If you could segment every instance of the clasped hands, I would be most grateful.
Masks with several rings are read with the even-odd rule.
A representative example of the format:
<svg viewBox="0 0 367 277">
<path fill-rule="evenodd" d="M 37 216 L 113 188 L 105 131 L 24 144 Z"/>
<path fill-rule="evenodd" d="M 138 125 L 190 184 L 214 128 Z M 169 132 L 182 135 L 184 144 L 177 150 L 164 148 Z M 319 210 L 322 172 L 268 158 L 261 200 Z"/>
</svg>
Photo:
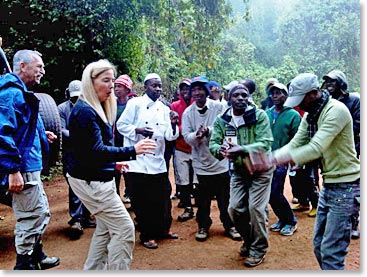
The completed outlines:
<svg viewBox="0 0 367 277">
<path fill-rule="evenodd" d="M 252 175 L 256 172 L 264 172 L 269 170 L 275 166 L 281 163 L 275 159 L 273 153 L 269 152 L 254 152 L 254 151 L 244 154 L 242 146 L 229 142 L 225 141 L 220 147 L 219 152 L 222 157 L 233 161 L 239 156 L 243 156 L 243 165 L 247 168 L 248 172 Z M 285 164 L 289 161 L 284 161 Z"/>
<path fill-rule="evenodd" d="M 202 139 L 204 136 L 209 137 L 209 128 L 201 124 L 199 128 L 196 133 L 196 137 L 200 139 Z"/>
</svg>

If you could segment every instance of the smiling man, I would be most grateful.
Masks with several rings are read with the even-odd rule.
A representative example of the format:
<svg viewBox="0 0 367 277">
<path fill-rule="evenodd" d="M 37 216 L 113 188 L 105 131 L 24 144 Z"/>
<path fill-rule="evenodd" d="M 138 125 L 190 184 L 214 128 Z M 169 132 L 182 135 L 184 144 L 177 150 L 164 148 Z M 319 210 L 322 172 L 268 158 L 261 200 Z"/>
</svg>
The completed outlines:
<svg viewBox="0 0 367 277">
<path fill-rule="evenodd" d="M 296 164 L 302 164 L 319 159 L 322 168 L 323 184 L 319 199 L 313 237 L 314 253 L 322 270 L 343 270 L 345 266 L 345 258 L 348 252 L 348 247 L 350 243 L 352 226 L 352 216 L 359 211 L 360 183 L 360 163 L 355 150 L 353 136 L 353 122 L 350 113 L 345 105 L 330 97 L 327 91 L 320 89 L 317 75 L 309 73 L 301 73 L 291 81 L 289 88 L 289 96 L 284 105 L 291 107 L 298 106 L 308 113 L 302 120 L 297 133 L 290 142 L 267 157 L 262 157 L 263 165 L 271 166 L 291 163 Z"/>
<path fill-rule="evenodd" d="M 278 149 L 288 143 L 293 137 L 297 131 L 301 120 L 300 114 L 292 108 L 284 106 L 284 104 L 288 96 L 288 91 L 286 86 L 281 83 L 275 83 L 269 87 L 270 95 L 274 106 L 266 110 L 269 120 L 274 139 L 272 146 L 272 150 Z M 284 195 L 284 185 L 288 168 L 288 164 L 277 166 L 272 179 L 270 199 L 269 202 L 275 214 L 279 220 L 270 226 L 270 230 L 276 232 L 280 232 L 281 235 L 292 236 L 297 229 L 297 220 L 287 200 Z"/>
<path fill-rule="evenodd" d="M 349 92 L 347 80 L 345 75 L 342 71 L 338 70 L 332 70 L 326 75 L 322 77 L 325 81 L 322 87 L 327 89 L 331 96 L 335 99 L 345 104 L 350 112 L 352 117 L 353 123 L 353 133 L 356 152 L 358 159 L 360 155 L 360 95 L 357 93 L 351 93 Z M 352 239 L 358 239 L 360 236 L 360 232 L 358 227 L 359 223 L 359 212 L 355 212 L 357 213 L 352 217 Z"/>
<path fill-rule="evenodd" d="M 195 236 L 196 241 L 205 241 L 209 235 L 209 229 L 212 223 L 210 216 L 211 200 L 215 195 L 220 213 L 220 218 L 225 230 L 225 235 L 234 240 L 241 240 L 240 236 L 236 230 L 230 218 L 227 210 L 229 201 L 229 184 L 228 161 L 224 160 L 220 161 L 211 154 L 209 148 L 209 143 L 215 118 L 222 113 L 224 108 L 221 103 L 208 98 L 209 93 L 208 82 L 207 78 L 201 76 L 193 78 L 190 87 L 190 92 L 194 101 L 184 112 L 182 119 L 182 134 L 185 140 L 192 148 L 193 167 L 197 175 L 198 180 L 197 195 L 197 202 L 198 210 L 196 215 L 196 219 L 198 223 L 198 231 Z"/>
<path fill-rule="evenodd" d="M 248 267 L 253 267 L 259 265 L 264 259 L 268 249 L 268 231 L 266 227 L 266 218 L 267 220 L 266 208 L 270 194 L 271 180 L 273 173 L 273 168 L 262 173 L 258 172 L 252 173 L 246 170 L 243 161 L 250 151 L 270 151 L 273 138 L 268 118 L 264 110 L 258 109 L 248 101 L 249 95 L 248 89 L 243 84 L 237 84 L 229 90 L 229 99 L 232 108 L 228 109 L 221 115 L 217 117 L 214 123 L 213 130 L 209 145 L 211 153 L 218 159 L 222 159 L 226 158 L 231 161 L 230 201 L 228 210 L 231 218 L 234 223 L 236 228 L 245 241 L 240 249 L 240 255 L 246 257 L 244 265 Z"/>
<path fill-rule="evenodd" d="M 42 237 L 49 223 L 51 216 L 47 197 L 45 193 L 41 179 L 42 157 L 49 149 L 48 142 L 52 142 L 57 137 L 51 132 L 45 131 L 43 123 L 39 113 L 39 101 L 33 92 L 29 90 L 32 86 L 39 84 L 45 73 L 44 64 L 40 53 L 32 50 L 19 50 L 13 57 L 13 73 L 6 74 L 0 80 L 0 142 L 0 183 L 1 191 L 5 191 L 12 196 L 12 206 L 16 220 L 14 233 L 15 237 L 16 261 L 15 270 L 26 270 L 47 269 L 59 265 L 60 257 L 48 257 L 43 251 Z"/>
<path fill-rule="evenodd" d="M 162 82 L 160 76 L 155 73 L 149 73 L 144 80 L 145 95 L 133 98 L 128 101 L 125 109 L 117 122 L 117 129 L 124 137 L 124 146 L 128 146 L 133 145 L 146 137 L 150 137 L 157 143 L 157 147 L 154 153 L 140 156 L 134 161 L 129 161 L 129 175 L 132 187 L 131 198 L 132 207 L 135 214 L 139 227 L 141 244 L 148 249 L 154 249 L 158 248 L 157 240 L 162 238 L 173 239 L 177 239 L 178 235 L 170 231 L 172 220 L 170 195 L 172 190 L 167 177 L 167 169 L 164 157 L 165 147 L 165 140 L 172 141 L 176 139 L 179 135 L 179 130 L 175 119 L 170 119 L 170 109 L 159 100 L 162 90 Z"/>
</svg>

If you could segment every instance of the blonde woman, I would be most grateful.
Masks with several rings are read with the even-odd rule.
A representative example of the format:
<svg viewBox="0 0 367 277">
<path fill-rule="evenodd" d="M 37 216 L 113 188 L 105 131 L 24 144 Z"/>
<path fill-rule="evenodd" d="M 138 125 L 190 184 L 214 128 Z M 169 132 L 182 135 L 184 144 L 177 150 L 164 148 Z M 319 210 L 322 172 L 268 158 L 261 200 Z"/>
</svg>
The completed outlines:
<svg viewBox="0 0 367 277">
<path fill-rule="evenodd" d="M 135 231 L 133 222 L 116 191 L 114 179 L 114 171 L 116 167 L 116 162 L 126 160 L 136 160 L 136 155 L 152 153 L 156 146 L 155 142 L 149 139 L 145 139 L 129 147 L 114 147 L 113 142 L 113 126 L 116 116 L 116 101 L 113 90 L 116 71 L 115 67 L 106 60 L 99 60 L 88 65 L 85 69 L 82 76 L 82 94 L 79 98 L 70 116 L 69 124 L 72 153 L 70 169 L 68 173 L 68 179 L 73 190 L 90 212 L 95 215 L 97 225 L 91 243 L 87 259 L 84 265 L 84 270 L 99 270 L 103 269 L 116 270 L 128 270 L 132 260 L 132 254 L 135 242 Z M 117 167 L 121 167 L 121 163 Z"/>
</svg>

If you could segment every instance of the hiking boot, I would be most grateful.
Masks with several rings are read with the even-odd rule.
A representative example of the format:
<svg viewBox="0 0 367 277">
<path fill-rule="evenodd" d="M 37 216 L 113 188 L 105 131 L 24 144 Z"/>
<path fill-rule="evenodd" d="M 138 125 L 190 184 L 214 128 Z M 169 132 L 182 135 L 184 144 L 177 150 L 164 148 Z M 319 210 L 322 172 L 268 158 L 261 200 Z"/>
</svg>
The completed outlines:
<svg viewBox="0 0 367 277">
<path fill-rule="evenodd" d="M 262 263 L 265 257 L 265 255 L 261 257 L 249 257 L 245 259 L 244 264 L 245 266 L 250 267 L 254 267 Z"/>
<path fill-rule="evenodd" d="M 31 255 L 25 255 L 17 254 L 16 259 L 16 264 L 13 269 L 16 270 L 40 270 L 40 265 L 33 260 Z"/>
<path fill-rule="evenodd" d="M 225 231 L 225 235 L 235 241 L 242 241 L 242 237 L 241 236 L 238 232 L 235 227 L 233 227 L 229 228 L 229 229 Z"/>
<path fill-rule="evenodd" d="M 196 233 L 195 238 L 197 241 L 201 241 L 201 242 L 205 241 L 208 237 L 208 230 L 207 230 L 204 228 L 199 228 L 198 232 Z"/>
<path fill-rule="evenodd" d="M 313 208 L 309 211 L 308 216 L 311 217 L 316 217 L 317 213 L 317 208 Z"/>
<path fill-rule="evenodd" d="M 297 225 L 286 225 L 280 230 L 280 234 L 286 236 L 292 236 L 297 229 Z"/>
<path fill-rule="evenodd" d="M 294 211 L 298 211 L 296 212 L 300 211 L 299 212 L 303 211 L 307 211 L 311 208 L 310 207 L 309 205 L 305 205 L 297 204 L 293 206 L 292 209 Z"/>
<path fill-rule="evenodd" d="M 283 228 L 284 224 L 280 221 L 279 221 L 275 223 L 270 226 L 270 230 L 276 232 L 278 232 Z"/>
<path fill-rule="evenodd" d="M 182 214 L 178 216 L 178 221 L 183 222 L 188 220 L 194 217 L 194 212 L 192 207 L 187 207 Z"/>
</svg>

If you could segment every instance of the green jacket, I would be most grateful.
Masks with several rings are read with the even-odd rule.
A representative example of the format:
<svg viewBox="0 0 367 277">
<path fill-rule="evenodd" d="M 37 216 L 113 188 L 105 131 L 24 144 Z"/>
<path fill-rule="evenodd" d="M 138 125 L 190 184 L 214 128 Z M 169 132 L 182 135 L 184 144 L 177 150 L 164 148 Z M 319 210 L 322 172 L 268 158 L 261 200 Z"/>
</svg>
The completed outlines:
<svg viewBox="0 0 367 277">
<path fill-rule="evenodd" d="M 348 108 L 342 103 L 334 99 L 330 99 L 321 112 L 317 123 L 318 129 L 314 136 L 309 141 L 307 133 L 308 124 L 306 120 L 306 114 L 303 118 L 296 134 L 292 140 L 286 145 L 274 153 L 274 157 L 278 160 L 283 160 L 286 155 L 290 155 L 293 161 L 297 164 L 303 164 L 321 158 L 322 166 L 322 174 L 325 183 L 340 183 L 356 181 L 360 176 L 360 163 L 356 156 L 356 152 L 354 147 L 353 130 L 353 122 Z"/>
<path fill-rule="evenodd" d="M 219 153 L 220 145 L 221 147 L 227 134 L 235 132 L 237 139 L 237 144 L 242 146 L 243 150 L 243 155 L 239 157 L 234 163 L 234 169 L 240 173 L 243 173 L 244 168 L 242 160 L 250 151 L 257 152 L 267 152 L 271 150 L 271 145 L 273 141 L 273 136 L 271 131 L 268 117 L 264 111 L 253 106 L 249 106 L 243 116 L 244 123 L 237 127 L 235 125 L 232 118 L 232 109 L 230 108 L 216 118 L 213 127 L 213 131 L 209 143 L 209 148 L 212 154 L 219 159 L 223 159 Z"/>
<path fill-rule="evenodd" d="M 272 116 L 274 115 L 275 106 L 274 106 L 267 110 L 266 111 L 267 115 L 268 115 L 272 132 L 274 139 L 272 146 L 272 150 L 276 150 L 280 148 L 285 145 L 293 138 L 297 131 L 301 121 L 301 116 L 297 111 L 292 108 L 284 106 L 276 119 Z"/>
</svg>

